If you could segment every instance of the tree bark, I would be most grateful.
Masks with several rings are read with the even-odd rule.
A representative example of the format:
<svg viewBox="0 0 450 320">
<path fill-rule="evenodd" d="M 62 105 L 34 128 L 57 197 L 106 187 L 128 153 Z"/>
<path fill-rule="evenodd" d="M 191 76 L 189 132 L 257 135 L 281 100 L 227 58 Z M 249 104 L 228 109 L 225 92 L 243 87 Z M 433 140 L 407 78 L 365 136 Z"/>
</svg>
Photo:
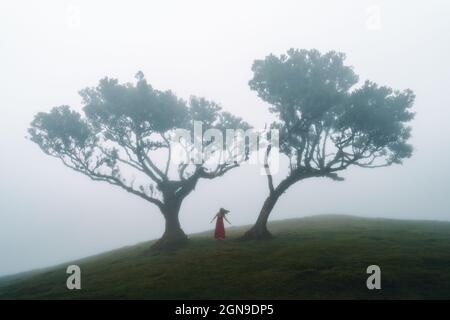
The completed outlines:
<svg viewBox="0 0 450 320">
<path fill-rule="evenodd" d="M 273 209 L 280 195 L 275 193 L 272 193 L 267 197 L 259 214 L 258 218 L 256 222 L 241 238 L 241 240 L 261 240 L 268 239 L 272 238 L 272 234 L 268 231 L 267 227 L 267 223 L 269 216 Z"/>
<path fill-rule="evenodd" d="M 285 179 L 274 189 L 271 188 L 269 196 L 267 197 L 259 214 L 256 223 L 239 239 L 244 240 L 261 240 L 273 238 L 271 234 L 267 228 L 267 223 L 269 216 L 273 209 L 280 196 L 292 185 L 297 182 L 313 175 L 309 173 L 299 172 L 294 173 L 296 174 L 292 174 Z"/>
<path fill-rule="evenodd" d="M 175 249 L 186 243 L 188 239 L 187 235 L 185 234 L 180 225 L 179 219 L 179 215 L 180 205 L 171 205 L 161 210 L 165 219 L 165 231 L 162 237 L 158 240 L 152 245 L 152 249 L 157 250 L 168 250 Z"/>
</svg>

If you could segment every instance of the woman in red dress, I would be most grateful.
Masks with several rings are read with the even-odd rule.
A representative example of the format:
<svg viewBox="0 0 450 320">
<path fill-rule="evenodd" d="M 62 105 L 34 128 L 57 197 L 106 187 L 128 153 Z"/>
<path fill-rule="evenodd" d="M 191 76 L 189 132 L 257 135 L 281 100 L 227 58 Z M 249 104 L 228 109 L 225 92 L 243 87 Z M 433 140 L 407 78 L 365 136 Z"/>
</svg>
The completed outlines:
<svg viewBox="0 0 450 320">
<path fill-rule="evenodd" d="M 226 219 L 226 214 L 230 212 L 230 211 L 223 208 L 220 208 L 219 212 L 215 215 L 211 221 L 211 224 L 216 218 L 215 237 L 217 240 L 221 240 L 225 238 L 224 218 L 230 225 L 231 223 Z"/>
</svg>

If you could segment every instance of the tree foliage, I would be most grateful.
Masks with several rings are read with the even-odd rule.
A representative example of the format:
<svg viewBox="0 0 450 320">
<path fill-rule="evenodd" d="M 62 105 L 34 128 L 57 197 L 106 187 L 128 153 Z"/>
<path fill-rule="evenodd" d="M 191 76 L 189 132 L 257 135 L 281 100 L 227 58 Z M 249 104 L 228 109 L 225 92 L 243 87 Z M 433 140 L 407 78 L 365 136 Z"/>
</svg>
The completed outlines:
<svg viewBox="0 0 450 320">
<path fill-rule="evenodd" d="M 53 108 L 50 112 L 41 112 L 36 115 L 29 130 L 30 137 L 46 154 L 58 158 L 68 167 L 87 176 L 93 180 L 106 182 L 119 187 L 148 201 L 159 207 L 166 218 L 177 216 L 182 201 L 195 187 L 200 178 L 212 179 L 221 176 L 244 160 L 237 157 L 223 163 L 209 163 L 205 161 L 198 163 L 187 161 L 179 163 L 175 167 L 171 158 L 174 141 L 171 139 L 176 129 L 192 130 L 193 121 L 202 121 L 205 128 L 228 129 L 248 129 L 249 125 L 241 119 L 223 111 L 218 104 L 200 97 L 191 97 L 188 102 L 178 98 L 173 92 L 155 90 L 145 79 L 140 71 L 136 76 L 137 82 L 121 84 L 115 79 L 103 78 L 96 87 L 86 88 L 80 92 L 83 102 L 84 116 L 65 105 Z M 212 141 L 202 141 L 202 145 L 208 145 Z"/>
<path fill-rule="evenodd" d="M 405 159 L 411 156 L 413 148 L 408 142 L 412 131 L 408 124 L 415 115 L 410 111 L 415 97 L 411 90 L 398 91 L 367 81 L 358 87 L 358 77 L 350 66 L 344 65 L 345 55 L 334 51 L 323 54 L 316 50 L 291 50 L 280 56 L 270 55 L 262 60 L 256 60 L 252 66 L 253 76 L 249 83 L 251 89 L 255 91 L 261 99 L 270 104 L 269 110 L 278 118 L 271 126 L 280 130 L 280 151 L 289 158 L 289 173 L 276 187 L 266 164 L 267 177 L 270 193 L 263 206 L 256 223 L 243 238 L 265 238 L 270 235 L 266 228 L 267 219 L 277 200 L 290 186 L 303 179 L 314 177 L 326 177 L 338 180 L 344 179 L 337 174 L 352 165 L 367 168 L 373 168 L 400 164 Z M 267 153 L 272 151 L 269 145 Z"/>
<path fill-rule="evenodd" d="M 259 97 L 271 104 L 270 111 L 276 115 L 278 120 L 272 125 L 280 130 L 280 149 L 291 161 L 291 172 L 298 170 L 309 170 L 326 174 L 341 171 L 351 165 L 366 167 L 388 166 L 394 163 L 401 163 L 403 159 L 410 157 L 412 153 L 412 147 L 408 142 L 411 130 L 407 123 L 415 116 L 410 110 L 415 97 L 411 90 L 395 91 L 390 88 L 367 81 L 360 87 L 355 87 L 359 79 L 351 67 L 344 65 L 345 54 L 332 51 L 322 55 L 318 50 L 291 50 L 279 57 L 271 55 L 262 60 L 255 61 L 252 68 L 254 74 L 253 79 L 249 82 L 251 89 L 257 92 Z"/>
</svg>

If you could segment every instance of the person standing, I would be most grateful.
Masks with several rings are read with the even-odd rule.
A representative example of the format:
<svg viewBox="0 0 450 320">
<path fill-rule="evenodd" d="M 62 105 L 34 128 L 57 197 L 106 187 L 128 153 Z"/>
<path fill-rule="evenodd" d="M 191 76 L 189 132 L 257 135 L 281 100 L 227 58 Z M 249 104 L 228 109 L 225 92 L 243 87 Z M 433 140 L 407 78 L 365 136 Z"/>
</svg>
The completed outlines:
<svg viewBox="0 0 450 320">
<path fill-rule="evenodd" d="M 215 231 L 214 235 L 217 240 L 223 240 L 225 237 L 225 233 L 224 220 L 228 222 L 231 226 L 231 224 L 226 217 L 226 216 L 230 211 L 223 208 L 220 208 L 219 212 L 214 216 L 210 223 L 212 223 L 216 218 L 216 222 Z"/>
</svg>

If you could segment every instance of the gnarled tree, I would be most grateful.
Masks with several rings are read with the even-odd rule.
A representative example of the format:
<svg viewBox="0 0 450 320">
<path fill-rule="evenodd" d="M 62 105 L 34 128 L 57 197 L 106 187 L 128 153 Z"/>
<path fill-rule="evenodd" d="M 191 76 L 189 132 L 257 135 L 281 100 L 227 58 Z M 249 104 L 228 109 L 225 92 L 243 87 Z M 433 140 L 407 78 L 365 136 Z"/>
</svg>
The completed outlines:
<svg viewBox="0 0 450 320">
<path fill-rule="evenodd" d="M 83 99 L 85 117 L 66 106 L 55 107 L 49 113 L 41 112 L 36 115 L 29 130 L 30 137 L 46 154 L 60 159 L 64 165 L 87 176 L 94 181 L 103 181 L 123 189 L 145 200 L 158 207 L 165 219 L 165 231 L 162 237 L 154 246 L 161 249 L 175 246 L 185 242 L 187 238 L 179 223 L 179 213 L 182 202 L 194 189 L 199 179 L 213 179 L 238 166 L 246 158 L 239 154 L 222 162 L 213 162 L 201 157 L 199 162 L 188 160 L 176 163 L 173 159 L 173 147 L 176 142 L 173 138 L 177 128 L 192 131 L 194 121 L 201 121 L 204 128 L 227 129 L 248 129 L 249 125 L 239 118 L 221 110 L 219 105 L 201 98 L 191 97 L 189 103 L 179 99 L 170 91 L 157 91 L 145 81 L 144 75 L 140 72 L 136 75 L 137 83 L 119 84 L 116 79 L 103 78 L 97 87 L 84 89 L 80 93 Z M 200 136 L 202 146 L 207 146 L 212 143 L 212 139 L 204 142 Z M 192 145 L 185 141 L 184 146 L 192 151 Z"/>
<path fill-rule="evenodd" d="M 316 50 L 298 50 L 290 49 L 286 55 L 277 56 L 269 55 L 263 60 L 256 60 L 252 66 L 253 76 L 249 83 L 251 89 L 257 92 L 258 96 L 271 105 L 270 110 L 279 119 L 271 125 L 280 130 L 280 150 L 289 160 L 288 175 L 275 185 L 267 162 L 266 166 L 269 194 L 265 201 L 254 226 L 244 234 L 243 239 L 262 239 L 272 236 L 267 229 L 267 220 L 278 199 L 292 185 L 302 180 L 314 177 L 325 177 L 337 180 L 344 180 L 337 174 L 351 166 L 358 166 L 364 168 L 373 168 L 401 164 L 403 159 L 410 157 L 412 153 L 412 146 L 407 143 L 411 129 L 407 125 L 414 115 L 410 111 L 415 97 L 411 90 L 399 91 L 367 81 L 357 87 L 358 78 L 351 67 L 344 65 L 345 55 L 334 51 L 323 54 Z M 267 154 L 271 154 L 271 145 L 267 149 Z"/>
</svg>

